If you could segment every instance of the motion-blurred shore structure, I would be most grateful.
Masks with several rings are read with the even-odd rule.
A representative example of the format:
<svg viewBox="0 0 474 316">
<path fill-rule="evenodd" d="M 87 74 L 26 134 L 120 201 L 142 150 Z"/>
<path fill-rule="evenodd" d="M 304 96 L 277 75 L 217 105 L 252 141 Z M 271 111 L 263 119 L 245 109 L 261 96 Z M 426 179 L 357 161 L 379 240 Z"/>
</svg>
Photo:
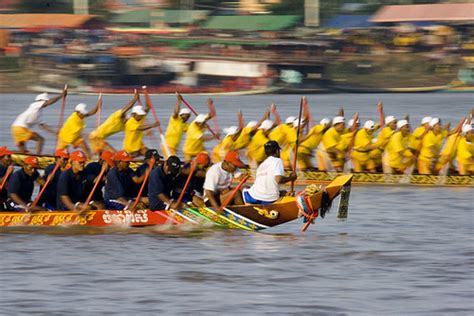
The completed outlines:
<svg viewBox="0 0 474 316">
<path fill-rule="evenodd" d="M 323 93 L 336 91 L 373 92 L 474 91 L 474 1 L 431 3 L 417 4 L 424 1 L 399 1 L 407 4 L 390 4 L 398 1 L 372 1 L 349 3 L 344 1 L 290 0 L 193 1 L 189 0 L 172 1 L 122 0 L 96 1 L 92 0 L 50 1 L 5 0 L 0 3 L 0 92 L 56 91 L 66 82 L 73 93 L 130 93 L 133 88 L 147 85 L 151 93 L 213 93 Z"/>
</svg>

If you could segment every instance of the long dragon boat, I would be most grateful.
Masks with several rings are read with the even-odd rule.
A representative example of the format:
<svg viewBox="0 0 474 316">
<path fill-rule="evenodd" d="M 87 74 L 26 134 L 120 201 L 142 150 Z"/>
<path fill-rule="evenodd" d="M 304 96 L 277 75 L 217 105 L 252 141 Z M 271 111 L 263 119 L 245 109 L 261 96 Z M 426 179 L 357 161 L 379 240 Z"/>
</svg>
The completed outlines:
<svg viewBox="0 0 474 316">
<path fill-rule="evenodd" d="M 361 184 L 366 185 L 370 184 L 379 185 L 411 185 L 434 186 L 465 187 L 474 186 L 474 176 L 464 175 L 449 175 L 445 176 L 435 175 L 421 175 L 417 174 L 407 175 L 395 174 L 373 173 L 366 172 L 360 173 L 353 172 L 353 176 L 352 184 Z M 306 185 L 314 183 L 329 183 L 337 177 L 343 174 L 341 173 L 318 171 L 298 171 L 298 180 L 294 183 L 297 185 Z M 54 163 L 54 156 L 48 155 L 42 155 L 38 157 L 41 168 L 43 168 L 50 164 Z M 24 154 L 12 154 L 13 161 L 20 166 L 26 155 Z M 135 168 L 143 162 L 140 161 L 131 162 L 131 167 Z M 248 180 L 249 184 L 253 182 L 253 176 Z"/>
<path fill-rule="evenodd" d="M 311 221 L 318 217 L 323 217 L 334 199 L 341 194 L 341 198 L 338 213 L 338 218 L 343 219 L 347 218 L 347 213 L 352 175 L 344 175 L 338 177 L 324 188 L 317 188 L 310 193 L 302 192 L 294 197 L 287 196 L 272 204 L 266 205 L 239 205 L 229 206 L 221 210 L 217 210 L 211 207 L 195 208 L 185 208 L 177 210 L 156 211 L 144 210 L 129 211 L 125 210 L 105 210 L 87 211 L 79 213 L 74 211 L 58 211 L 26 213 L 22 212 L 0 212 L 0 227 L 43 226 L 81 226 L 102 227 L 125 226 L 138 227 L 162 225 L 178 225 L 182 224 L 219 226 L 218 227 L 256 231 L 272 227 L 304 217 Z"/>
</svg>

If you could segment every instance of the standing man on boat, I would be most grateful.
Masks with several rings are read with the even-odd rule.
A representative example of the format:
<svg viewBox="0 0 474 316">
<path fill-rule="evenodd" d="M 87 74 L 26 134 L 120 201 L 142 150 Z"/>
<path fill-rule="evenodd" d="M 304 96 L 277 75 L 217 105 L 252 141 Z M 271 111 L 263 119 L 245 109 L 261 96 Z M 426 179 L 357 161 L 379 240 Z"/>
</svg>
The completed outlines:
<svg viewBox="0 0 474 316">
<path fill-rule="evenodd" d="M 363 128 L 357 131 L 355 136 L 353 149 L 351 155 L 353 164 L 354 172 L 376 172 L 376 165 L 374 160 L 370 155 L 371 151 L 377 148 L 372 142 L 374 136 L 374 132 L 376 128 L 375 121 L 369 120 L 364 123 Z"/>
<path fill-rule="evenodd" d="M 318 166 L 319 170 L 324 171 L 343 171 L 344 161 L 344 157 L 345 153 L 340 150 L 337 146 L 341 141 L 341 136 L 344 131 L 345 127 L 345 120 L 343 116 L 335 116 L 332 121 L 332 127 L 327 130 L 323 135 L 317 154 Z"/>
<path fill-rule="evenodd" d="M 89 134 L 89 140 L 91 145 L 92 153 L 101 155 L 100 154 L 102 151 L 107 150 L 113 152 L 117 152 L 105 139 L 119 132 L 124 131 L 125 127 L 126 118 L 126 114 L 135 104 L 139 99 L 139 94 L 136 89 L 133 99 L 129 103 L 125 105 L 120 109 L 111 114 L 104 122 Z"/>
<path fill-rule="evenodd" d="M 430 130 L 424 136 L 422 140 L 421 148 L 420 153 L 418 159 L 418 170 L 419 174 L 434 174 L 435 165 L 439 157 L 440 150 L 445 136 L 448 134 L 443 132 L 441 126 L 441 122 L 439 118 L 432 118 L 429 124 Z"/>
<path fill-rule="evenodd" d="M 105 184 L 106 175 L 109 170 L 115 166 L 114 157 L 114 153 L 105 149 L 100 155 L 99 161 L 93 161 L 87 164 L 84 169 L 84 173 L 86 176 L 87 181 L 85 190 L 87 196 L 89 195 L 97 181 L 100 181 L 97 187 L 92 196 L 92 200 L 91 204 L 98 209 L 104 209 L 105 207 L 103 193 L 103 188 Z M 100 180 L 98 177 L 104 167 L 105 168 L 104 175 Z"/>
<path fill-rule="evenodd" d="M 7 188 L 8 184 L 8 178 L 13 170 L 12 160 L 11 156 L 12 152 L 6 147 L 0 147 L 0 204 L 0 211 L 7 210 L 6 202 L 8 198 Z M 12 169 L 9 171 L 7 170 Z"/>
<path fill-rule="evenodd" d="M 56 170 L 51 180 L 48 185 L 45 189 L 43 193 L 42 200 L 43 206 L 51 210 L 57 210 L 57 193 L 59 178 L 62 172 L 66 170 L 68 164 L 69 152 L 65 149 L 57 149 L 55 152 L 55 162 L 45 167 L 43 179 L 46 181 L 49 175 L 54 171 L 56 164 L 60 164 L 60 168 Z"/>
<path fill-rule="evenodd" d="M 70 145 L 75 148 L 79 148 L 85 153 L 87 157 L 91 156 L 90 150 L 82 135 L 82 132 L 86 126 L 84 119 L 93 115 L 98 111 L 98 109 L 102 102 L 102 100 L 99 96 L 96 106 L 90 111 L 87 110 L 87 105 L 83 103 L 76 104 L 75 110 L 67 119 L 62 127 L 59 132 L 58 139 L 57 149 L 67 149 Z"/>
<path fill-rule="evenodd" d="M 204 143 L 207 141 L 213 140 L 214 136 L 205 133 L 206 123 L 210 118 L 210 115 L 203 114 L 199 114 L 189 126 L 187 130 L 185 143 L 183 148 L 184 158 L 187 162 L 191 160 L 200 152 L 205 151 Z"/>
<path fill-rule="evenodd" d="M 139 183 L 139 177 L 136 176 L 134 172 L 129 166 L 130 163 L 133 159 L 126 151 L 122 150 L 114 154 L 115 167 L 111 168 L 107 174 L 104 197 L 106 209 L 117 210 L 127 209 L 133 201 L 135 192 L 134 185 Z"/>
<path fill-rule="evenodd" d="M 61 95 L 60 95 L 51 99 L 50 100 L 47 93 L 43 93 L 36 96 L 35 102 L 31 103 L 26 111 L 17 116 L 11 127 L 11 132 L 14 140 L 20 152 L 24 153 L 28 152 L 26 147 L 26 143 L 31 140 L 37 142 L 36 147 L 36 154 L 41 154 L 45 139 L 40 135 L 32 130 L 31 128 L 37 125 L 44 130 L 52 134 L 56 135 L 57 131 L 48 126 L 46 123 L 41 120 L 42 110 L 56 102 L 67 95 L 67 91 L 65 88 Z"/>
<path fill-rule="evenodd" d="M 173 191 L 177 185 L 177 180 L 181 167 L 181 161 L 177 156 L 171 155 L 164 163 L 164 164 L 156 168 L 151 172 L 148 187 L 149 208 L 154 211 L 159 210 L 175 209 L 180 207 L 172 197 Z"/>
<path fill-rule="evenodd" d="M 222 160 L 227 152 L 235 149 L 235 142 L 238 138 L 241 131 L 237 126 L 232 126 L 228 128 L 223 129 L 226 134 L 224 138 L 215 146 L 212 152 L 212 161 L 215 163 L 222 161 Z"/>
<path fill-rule="evenodd" d="M 32 196 L 35 184 L 36 182 L 39 186 L 44 185 L 44 180 L 39 175 L 37 169 L 40 168 L 38 159 L 34 156 L 29 156 L 24 159 L 22 168 L 14 172 L 11 177 L 8 184 L 8 194 L 9 198 L 8 203 L 9 210 L 14 211 L 22 211 L 26 212 L 35 211 L 43 211 L 47 209 L 39 206 L 31 206 Z"/>
<path fill-rule="evenodd" d="M 231 185 L 235 176 L 239 174 L 238 169 L 247 166 L 241 161 L 237 151 L 229 151 L 222 162 L 217 163 L 213 165 L 208 169 L 203 187 L 205 195 L 212 207 L 218 208 L 232 193 Z M 233 205 L 239 205 L 243 204 L 242 194 L 240 189 L 234 196 L 230 202 Z"/>
<path fill-rule="evenodd" d="M 258 128 L 256 133 L 252 138 L 247 148 L 247 153 L 249 161 L 252 167 L 256 167 L 265 160 L 265 156 L 264 145 L 270 140 L 269 135 L 271 131 L 275 126 L 273 121 L 266 119 L 261 124 Z"/>
<path fill-rule="evenodd" d="M 385 117 L 384 121 L 385 125 L 379 133 L 377 139 L 373 144 L 373 145 L 378 148 L 370 152 L 370 158 L 376 163 L 377 169 L 381 169 L 385 172 L 388 167 L 383 157 L 383 153 L 387 144 L 389 140 L 395 132 L 397 127 L 397 119 L 393 116 L 389 116 Z"/>
<path fill-rule="evenodd" d="M 143 142 L 143 132 L 158 126 L 161 124 L 157 122 L 145 125 L 144 124 L 145 118 L 150 108 L 147 103 L 146 108 L 140 105 L 133 106 L 131 113 L 131 117 L 126 121 L 125 126 L 125 137 L 123 143 L 123 150 L 125 151 L 133 157 L 141 155 L 144 155 L 147 150 L 147 148 Z"/>
<path fill-rule="evenodd" d="M 310 170 L 314 168 L 314 166 L 312 163 L 312 159 L 314 155 L 314 152 L 319 145 L 321 141 L 323 134 L 329 129 L 331 125 L 331 121 L 327 118 L 323 118 L 318 125 L 316 125 L 310 129 L 308 133 L 301 139 L 297 154 L 298 165 L 301 170 Z"/>
<path fill-rule="evenodd" d="M 272 140 L 267 142 L 264 146 L 265 153 L 267 157 L 258 167 L 256 171 L 256 175 L 254 183 L 248 190 L 244 190 L 243 195 L 244 202 L 247 204 L 270 204 L 278 200 L 280 196 L 287 193 L 280 191 L 280 185 L 298 179 L 295 170 L 289 176 L 285 176 L 283 160 L 280 157 L 280 145 L 275 141 Z"/>
<path fill-rule="evenodd" d="M 390 138 L 388 143 L 385 148 L 386 156 L 386 163 L 388 166 L 390 173 L 403 174 L 407 168 L 411 166 L 415 161 L 415 157 L 409 147 L 410 126 L 408 120 L 399 120 L 397 123 L 397 131 Z"/>
<path fill-rule="evenodd" d="M 148 149 L 145 153 L 143 163 L 135 171 L 135 175 L 138 177 L 135 183 L 135 194 L 137 195 L 143 182 L 145 178 L 146 170 L 147 170 L 152 158 L 155 162 L 152 168 L 155 168 L 163 163 L 163 158 L 156 149 Z M 143 198 L 148 205 L 148 185 L 145 185 L 142 192 L 142 200 Z"/>
<path fill-rule="evenodd" d="M 70 156 L 71 166 L 72 167 L 61 173 L 59 178 L 57 190 L 57 206 L 59 210 L 72 210 L 79 211 L 92 209 L 91 204 L 87 205 L 83 205 L 87 198 L 86 192 L 87 182 L 87 178 L 84 172 L 85 164 L 87 158 L 84 152 L 80 151 L 73 151 Z"/>
<path fill-rule="evenodd" d="M 191 112 L 189 109 L 185 108 L 180 109 L 180 99 L 178 98 L 176 102 L 175 108 L 173 114 L 170 118 L 168 124 L 165 134 L 165 141 L 171 155 L 175 155 L 180 145 L 183 133 L 187 132 L 189 125 L 187 122 L 190 118 Z M 162 148 L 162 152 L 164 153 L 167 151 Z"/>
<path fill-rule="evenodd" d="M 281 153 L 284 164 L 286 168 L 291 168 L 292 163 L 291 162 L 291 153 L 292 149 L 290 143 L 294 139 L 296 139 L 296 135 L 294 131 L 293 124 L 297 119 L 295 116 L 290 116 L 286 118 L 285 122 L 277 125 L 270 133 L 268 138 L 275 141 L 283 148 L 283 152 Z"/>
<path fill-rule="evenodd" d="M 456 158 L 458 169 L 459 175 L 474 175 L 474 130 L 471 124 L 467 124 L 462 127 L 462 131 L 463 135 L 460 140 L 458 144 Z"/>
</svg>

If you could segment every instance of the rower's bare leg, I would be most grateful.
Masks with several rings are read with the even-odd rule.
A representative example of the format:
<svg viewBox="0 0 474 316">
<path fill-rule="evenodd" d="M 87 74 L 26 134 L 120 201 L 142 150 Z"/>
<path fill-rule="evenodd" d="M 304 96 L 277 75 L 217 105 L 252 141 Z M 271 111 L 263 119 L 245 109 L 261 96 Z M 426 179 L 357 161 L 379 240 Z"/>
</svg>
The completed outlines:
<svg viewBox="0 0 474 316">
<path fill-rule="evenodd" d="M 37 155 L 41 154 L 43 148 L 44 142 L 45 141 L 43 137 L 36 133 L 34 133 L 30 139 L 36 141 L 36 153 Z"/>
<path fill-rule="evenodd" d="M 20 152 L 23 153 L 27 153 L 28 151 L 26 147 L 26 146 L 25 142 L 21 142 L 17 144 L 17 146 Z"/>
<path fill-rule="evenodd" d="M 87 158 L 90 158 L 91 156 L 91 152 L 86 142 L 82 141 L 78 146 L 85 154 Z"/>
</svg>

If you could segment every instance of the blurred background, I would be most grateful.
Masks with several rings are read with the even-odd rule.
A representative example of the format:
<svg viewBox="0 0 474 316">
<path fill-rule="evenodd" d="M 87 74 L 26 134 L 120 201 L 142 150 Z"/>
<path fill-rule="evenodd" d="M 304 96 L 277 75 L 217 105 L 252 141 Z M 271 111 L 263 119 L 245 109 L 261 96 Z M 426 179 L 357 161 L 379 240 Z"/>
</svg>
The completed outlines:
<svg viewBox="0 0 474 316">
<path fill-rule="evenodd" d="M 273 93 L 323 93 L 336 91 L 375 92 L 474 91 L 474 1 L 397 1 L 369 0 L 356 2 L 348 0 L 251 0 L 229 1 L 197 0 L 0 0 L 0 92 L 58 92 L 68 82 L 71 92 L 88 93 L 130 93 L 132 88 L 147 85 L 152 93 L 231 93 L 240 94 Z"/>
</svg>

